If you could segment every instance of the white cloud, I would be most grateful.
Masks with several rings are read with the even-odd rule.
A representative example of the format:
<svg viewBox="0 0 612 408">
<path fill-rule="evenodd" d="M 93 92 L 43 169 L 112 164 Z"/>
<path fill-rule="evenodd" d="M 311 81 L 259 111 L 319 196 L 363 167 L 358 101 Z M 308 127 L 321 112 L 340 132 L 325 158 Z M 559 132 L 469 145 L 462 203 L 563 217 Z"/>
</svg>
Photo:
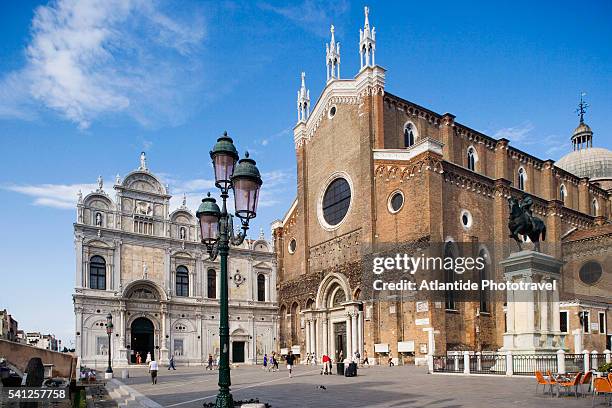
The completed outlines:
<svg viewBox="0 0 612 408">
<path fill-rule="evenodd" d="M 303 28 L 319 36 L 324 37 L 329 36 L 329 26 L 333 23 L 334 17 L 338 17 L 348 11 L 349 7 L 349 3 L 344 0 L 339 0 L 331 2 L 318 0 L 306 0 L 300 3 L 294 3 L 284 6 L 277 6 L 264 2 L 259 3 L 258 6 L 263 10 L 273 12 L 282 16 L 293 22 Z"/>
<path fill-rule="evenodd" d="M 76 183 L 74 184 L 31 184 L 19 185 L 15 184 L 2 186 L 2 189 L 22 194 L 32 198 L 32 205 L 49 207 L 59 209 L 76 209 L 77 195 L 80 189 L 84 196 L 98 188 L 96 183 Z M 214 180 L 201 178 L 182 180 L 158 173 L 163 182 L 169 184 L 172 197 L 170 203 L 171 211 L 182 205 L 183 197 L 185 195 L 187 207 L 195 212 L 208 190 L 220 201 L 218 194 L 218 190 L 214 185 Z M 260 207 L 273 207 L 281 202 L 279 197 L 289 191 L 294 175 L 294 171 L 282 169 L 263 173 L 262 178 L 264 182 L 261 193 L 259 203 Z M 105 184 L 104 188 L 107 194 L 114 197 L 112 186 Z M 228 202 L 228 211 L 233 209 L 233 197 Z M 115 180 L 110 177 L 105 180 Z"/>
<path fill-rule="evenodd" d="M 529 122 L 524 123 L 524 124 L 513 127 L 509 127 L 500 129 L 492 136 L 497 139 L 503 138 L 507 139 L 512 142 L 524 142 L 529 137 L 529 133 L 534 129 L 533 125 Z"/>
<path fill-rule="evenodd" d="M 60 209 L 72 209 L 76 208 L 77 199 L 77 195 L 80 189 L 84 194 L 97 188 L 96 184 L 84 184 L 51 184 L 29 185 L 10 185 L 2 187 L 7 190 L 20 193 L 33 198 L 32 204 L 35 205 L 55 208 Z"/>
<path fill-rule="evenodd" d="M 199 67 L 189 57 L 199 49 L 204 36 L 204 25 L 200 13 L 194 13 L 190 20 L 172 18 L 163 12 L 159 3 L 142 0 L 57 0 L 36 9 L 31 25 L 31 39 L 26 48 L 26 63 L 22 69 L 8 74 L 0 81 L 0 117 L 31 118 L 41 106 L 54 110 L 84 129 L 102 114 L 125 112 L 144 125 L 154 125 L 161 120 L 170 121 L 183 109 L 181 92 L 197 84 L 186 73 Z"/>
</svg>

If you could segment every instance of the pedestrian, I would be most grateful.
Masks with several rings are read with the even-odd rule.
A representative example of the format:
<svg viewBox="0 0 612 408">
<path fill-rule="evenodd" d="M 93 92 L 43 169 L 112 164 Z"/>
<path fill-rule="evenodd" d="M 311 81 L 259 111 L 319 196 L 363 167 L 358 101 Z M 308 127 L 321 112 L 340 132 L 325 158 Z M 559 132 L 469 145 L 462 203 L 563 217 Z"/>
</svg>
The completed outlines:
<svg viewBox="0 0 612 408">
<path fill-rule="evenodd" d="M 293 377 L 292 376 L 292 371 L 295 359 L 295 357 L 292 352 L 290 349 L 286 357 L 287 368 L 289 372 L 289 378 Z"/>
<path fill-rule="evenodd" d="M 358 365 L 360 362 L 360 354 L 358 350 L 356 352 L 355 350 L 354 357 L 354 363 L 355 361 Z"/>
<path fill-rule="evenodd" d="M 322 358 L 323 367 L 321 373 L 321 375 L 325 374 L 326 375 L 330 375 L 331 373 L 331 361 L 330 357 L 326 354 L 324 354 Z"/>
<path fill-rule="evenodd" d="M 267 354 L 264 354 L 263 361 L 263 368 L 265 371 L 268 365 L 268 359 Z"/>
<path fill-rule="evenodd" d="M 174 356 L 172 355 L 169 360 L 168 370 L 170 370 L 171 368 L 176 371 L 175 364 Z"/>
<path fill-rule="evenodd" d="M 216 364 L 216 369 L 219 369 L 220 361 L 220 356 L 221 355 L 217 356 L 215 366 Z"/>
<path fill-rule="evenodd" d="M 157 384 L 157 376 L 159 367 L 157 361 L 153 360 L 150 360 L 148 364 L 151 377 L 152 384 Z"/>
<path fill-rule="evenodd" d="M 208 370 L 213 370 L 213 358 L 211 354 L 209 354 L 208 359 L 208 364 L 206 368 Z"/>
<path fill-rule="evenodd" d="M 142 364 L 142 358 L 139 352 L 137 352 L 136 355 L 136 363 L 138 364 Z"/>
<path fill-rule="evenodd" d="M 388 361 L 389 367 L 391 367 L 395 365 L 393 361 L 393 359 L 390 355 Z"/>
<path fill-rule="evenodd" d="M 147 352 L 146 359 L 146 364 L 148 364 L 152 361 L 151 354 L 150 352 Z"/>
<path fill-rule="evenodd" d="M 363 362 L 364 366 L 366 364 L 370 365 L 369 362 L 367 352 L 367 350 L 364 350 L 364 358 Z"/>
</svg>

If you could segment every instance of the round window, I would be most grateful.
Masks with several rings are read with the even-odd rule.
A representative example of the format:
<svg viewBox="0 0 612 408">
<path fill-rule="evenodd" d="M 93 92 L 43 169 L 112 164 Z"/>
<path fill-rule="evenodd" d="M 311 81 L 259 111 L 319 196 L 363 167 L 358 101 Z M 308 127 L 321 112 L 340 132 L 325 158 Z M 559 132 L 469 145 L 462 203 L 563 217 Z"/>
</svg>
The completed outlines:
<svg viewBox="0 0 612 408">
<path fill-rule="evenodd" d="M 402 192 L 400 191 L 396 191 L 389 196 L 388 207 L 389 211 L 392 213 L 397 213 L 402 207 L 404 203 L 404 197 Z"/>
<path fill-rule="evenodd" d="M 596 283 L 601 277 L 603 272 L 601 265 L 597 262 L 593 261 L 589 261 L 580 268 L 579 273 L 580 280 L 584 283 L 588 285 L 592 285 Z"/>
<path fill-rule="evenodd" d="M 335 105 L 334 105 L 329 109 L 328 116 L 330 119 L 334 117 L 336 113 L 337 109 Z"/>
<path fill-rule="evenodd" d="M 461 215 L 461 223 L 464 228 L 470 228 L 472 225 L 472 217 L 471 213 L 467 210 L 462 210 Z"/>
<path fill-rule="evenodd" d="M 325 192 L 323 197 L 322 206 L 323 217 L 326 223 L 332 226 L 338 225 L 343 220 L 347 213 L 351 202 L 351 191 L 350 186 L 347 180 L 343 178 L 337 178 L 330 183 Z"/>
<path fill-rule="evenodd" d="M 288 251 L 292 254 L 295 252 L 297 244 L 295 238 L 292 238 L 289 243 Z"/>
</svg>

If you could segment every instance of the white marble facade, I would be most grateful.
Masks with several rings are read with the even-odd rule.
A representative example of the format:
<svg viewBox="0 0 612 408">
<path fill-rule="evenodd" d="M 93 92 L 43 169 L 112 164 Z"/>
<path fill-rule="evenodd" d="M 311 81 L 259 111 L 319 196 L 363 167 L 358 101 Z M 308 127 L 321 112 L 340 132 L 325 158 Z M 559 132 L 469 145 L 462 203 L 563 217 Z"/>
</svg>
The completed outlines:
<svg viewBox="0 0 612 408">
<path fill-rule="evenodd" d="M 184 204 L 170 213 L 168 189 L 148 170 L 144 153 L 139 168 L 129 174 L 122 181 L 118 175 L 113 186 L 114 197 L 108 194 L 100 177 L 97 190 L 78 198 L 75 232 L 76 267 L 74 302 L 76 321 L 76 351 L 83 365 L 101 368 L 106 366 L 108 355 L 108 339 L 105 325 L 107 313 L 112 313 L 115 328 L 112 337 L 112 358 L 114 366 L 119 367 L 134 363 L 137 351 L 145 358 L 147 351 L 163 364 L 174 354 L 176 365 L 204 365 L 211 353 L 215 358 L 219 353 L 219 261 L 209 261 L 205 247 L 201 244 L 195 214 Z M 264 353 L 271 353 L 277 342 L 276 264 L 272 244 L 260 233 L 258 239 L 248 239 L 240 246 L 231 248 L 228 268 L 230 300 L 230 362 L 260 363 Z"/>
</svg>

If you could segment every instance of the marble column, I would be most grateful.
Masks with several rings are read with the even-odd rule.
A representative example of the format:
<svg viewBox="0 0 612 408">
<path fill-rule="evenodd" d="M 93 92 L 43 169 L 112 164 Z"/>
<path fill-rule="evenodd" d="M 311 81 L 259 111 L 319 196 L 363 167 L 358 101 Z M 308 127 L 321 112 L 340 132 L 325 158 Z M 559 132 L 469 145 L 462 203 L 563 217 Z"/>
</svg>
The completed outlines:
<svg viewBox="0 0 612 408">
<path fill-rule="evenodd" d="M 82 339 L 84 335 L 83 330 L 82 320 L 82 316 L 83 308 L 79 306 L 75 307 L 76 313 L 76 317 L 75 321 L 76 331 L 77 332 L 81 333 L 75 337 L 75 352 L 76 356 L 82 358 Z"/>
<path fill-rule="evenodd" d="M 352 311 L 351 316 L 351 331 L 352 337 L 351 341 L 352 347 L 350 358 L 352 359 L 354 355 L 355 351 L 359 349 L 358 341 L 357 318 L 357 313 Z"/>
<path fill-rule="evenodd" d="M 328 343 L 329 338 L 328 325 L 328 320 L 326 316 L 325 315 L 322 319 L 322 327 L 323 327 L 322 331 L 323 349 L 323 353 L 329 355 L 329 341 Z"/>
<path fill-rule="evenodd" d="M 361 357 L 363 358 L 363 346 L 364 342 L 363 337 L 363 311 L 358 311 L 357 324 L 357 329 L 358 343 L 357 350 L 358 350 Z"/>
<path fill-rule="evenodd" d="M 313 317 L 310 322 L 310 352 L 315 354 L 315 356 L 317 351 L 316 348 L 316 321 Z"/>
<path fill-rule="evenodd" d="M 306 353 L 310 353 L 310 319 L 307 319 L 306 322 L 305 339 L 305 343 Z"/>
<path fill-rule="evenodd" d="M 77 237 L 75 240 L 76 264 L 76 287 L 80 288 L 84 287 L 83 266 L 83 241 L 81 237 Z"/>
<path fill-rule="evenodd" d="M 346 348 L 344 357 L 347 358 L 351 358 L 352 354 L 352 327 L 350 314 L 346 314 Z"/>
</svg>

